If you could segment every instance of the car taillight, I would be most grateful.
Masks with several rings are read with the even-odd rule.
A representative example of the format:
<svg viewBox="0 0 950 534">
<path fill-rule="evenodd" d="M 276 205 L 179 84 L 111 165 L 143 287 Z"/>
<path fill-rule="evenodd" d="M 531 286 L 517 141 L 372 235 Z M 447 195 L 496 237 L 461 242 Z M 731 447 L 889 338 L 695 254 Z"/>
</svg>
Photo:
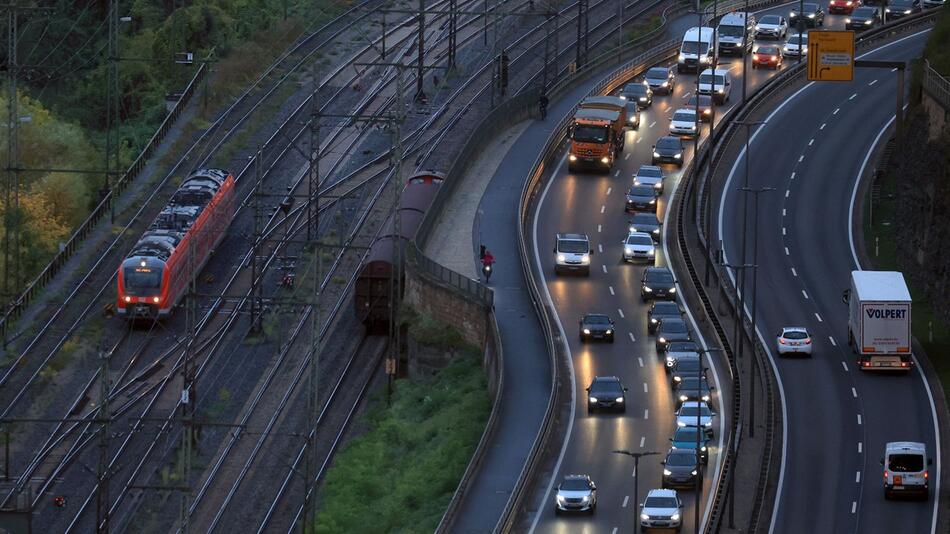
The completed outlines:
<svg viewBox="0 0 950 534">
<path fill-rule="evenodd" d="M 870 362 L 868 361 L 864 361 L 860 364 L 864 367 L 868 367 L 870 366 Z"/>
<path fill-rule="evenodd" d="M 909 363 L 907 362 L 901 362 L 901 367 L 908 367 L 909 365 Z"/>
<path fill-rule="evenodd" d="M 804 341 L 804 342 L 806 345 L 811 344 L 811 340 L 810 338 L 806 338 Z"/>
<path fill-rule="evenodd" d="M 786 344 L 786 340 L 784 338 L 780 338 L 779 341 L 780 344 L 784 345 Z"/>
<path fill-rule="evenodd" d="M 889 477 L 889 475 L 887 471 L 886 472 L 885 470 L 884 475 L 885 480 L 887 480 Z"/>
<path fill-rule="evenodd" d="M 929 472 L 927 471 L 924 472 L 924 477 L 925 479 L 929 479 Z"/>
<path fill-rule="evenodd" d="M 753 54 L 753 61 L 758 61 L 759 59 L 759 58 L 758 54 Z"/>
</svg>

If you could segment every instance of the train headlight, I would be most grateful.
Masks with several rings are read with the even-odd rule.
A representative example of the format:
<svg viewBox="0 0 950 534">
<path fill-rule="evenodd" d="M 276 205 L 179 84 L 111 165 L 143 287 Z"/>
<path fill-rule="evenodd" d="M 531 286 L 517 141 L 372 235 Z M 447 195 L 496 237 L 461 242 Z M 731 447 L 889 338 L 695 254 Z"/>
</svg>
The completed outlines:
<svg viewBox="0 0 950 534">
<path fill-rule="evenodd" d="M 156 296 L 157 297 L 153 297 L 153 302 L 157 304 L 160 300 L 160 297 Z"/>
<path fill-rule="evenodd" d="M 124 299 L 125 302 L 131 302 L 131 297 L 129 296 L 125 296 Z"/>
</svg>

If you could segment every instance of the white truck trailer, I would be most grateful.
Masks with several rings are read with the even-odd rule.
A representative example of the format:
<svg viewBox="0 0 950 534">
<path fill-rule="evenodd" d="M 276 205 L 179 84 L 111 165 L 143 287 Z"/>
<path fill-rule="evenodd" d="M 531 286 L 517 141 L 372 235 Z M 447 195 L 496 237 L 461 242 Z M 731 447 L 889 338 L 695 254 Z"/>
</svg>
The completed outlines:
<svg viewBox="0 0 950 534">
<path fill-rule="evenodd" d="M 911 297 L 902 273 L 885 271 L 852 271 L 850 289 L 845 293 L 849 308 L 849 344 L 859 357 L 859 365 L 862 370 L 909 370 L 913 364 L 911 345 Z"/>
</svg>

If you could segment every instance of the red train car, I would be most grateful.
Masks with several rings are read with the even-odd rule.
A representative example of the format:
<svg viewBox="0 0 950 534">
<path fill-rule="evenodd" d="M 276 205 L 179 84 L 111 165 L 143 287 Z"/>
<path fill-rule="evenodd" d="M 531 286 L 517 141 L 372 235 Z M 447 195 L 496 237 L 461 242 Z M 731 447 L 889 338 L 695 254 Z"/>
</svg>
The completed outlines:
<svg viewBox="0 0 950 534">
<path fill-rule="evenodd" d="M 218 169 L 202 169 L 194 172 L 186 178 L 168 203 L 133 248 L 118 270 L 117 312 L 130 320 L 145 318 L 160 318 L 168 316 L 185 293 L 192 269 L 197 273 L 203 268 L 211 252 L 221 241 L 235 213 L 235 179 L 226 171 Z"/>
<path fill-rule="evenodd" d="M 392 263 L 396 246 L 404 247 L 406 242 L 413 238 L 424 216 L 445 178 L 443 174 L 430 171 L 423 171 L 415 174 L 408 180 L 401 196 L 400 208 L 397 214 L 399 218 L 399 232 L 396 236 L 394 220 L 391 216 L 374 242 L 366 259 L 361 268 L 354 287 L 354 306 L 356 315 L 366 326 L 370 333 L 381 334 L 388 332 L 393 267 Z"/>
</svg>

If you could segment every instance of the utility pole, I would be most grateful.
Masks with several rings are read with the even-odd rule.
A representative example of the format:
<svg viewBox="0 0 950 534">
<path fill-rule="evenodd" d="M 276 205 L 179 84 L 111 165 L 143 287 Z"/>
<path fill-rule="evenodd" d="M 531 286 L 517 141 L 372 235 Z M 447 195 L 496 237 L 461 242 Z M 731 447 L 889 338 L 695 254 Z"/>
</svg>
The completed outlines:
<svg viewBox="0 0 950 534">
<path fill-rule="evenodd" d="M 558 19 L 556 10 L 550 8 L 545 14 L 545 22 L 544 65 L 543 69 L 541 93 L 546 95 L 550 86 L 557 77 L 558 36 Z"/>
<path fill-rule="evenodd" d="M 99 353 L 100 365 L 100 398 L 99 417 L 100 423 L 99 434 L 99 450 L 97 468 L 96 512 L 96 534 L 108 534 L 109 530 L 110 509 L 109 482 L 111 476 L 108 471 L 110 436 L 110 424 L 111 414 L 109 404 L 110 385 L 109 380 L 109 365 L 111 354 L 104 354 L 100 347 Z"/>
<path fill-rule="evenodd" d="M 458 0 L 449 0 L 449 31 L 448 40 L 447 63 L 447 71 L 453 71 L 456 67 L 457 37 L 458 6 L 457 5 Z"/>
<path fill-rule="evenodd" d="M 188 534 L 190 526 L 189 521 L 189 509 L 191 497 L 191 489 L 190 478 L 192 466 L 192 452 L 196 439 L 194 419 L 197 404 L 196 381 L 196 367 L 193 360 L 195 356 L 197 311 L 196 290 L 196 273 L 195 256 L 198 252 L 192 235 L 187 245 L 188 292 L 186 296 L 186 329 L 187 337 L 182 369 L 181 413 L 183 428 L 181 442 L 180 471 L 181 476 L 180 529 L 181 534 Z"/>
<path fill-rule="evenodd" d="M 419 0 L 418 9 L 418 36 L 417 41 L 418 47 L 417 70 L 416 88 L 415 101 L 421 103 L 425 101 L 426 97 L 423 86 L 424 76 L 425 71 L 424 64 L 425 22 L 425 0 Z"/>
<path fill-rule="evenodd" d="M 401 345 L 400 327 L 398 313 L 401 296 L 402 268 L 402 252 L 404 241 L 401 236 L 400 207 L 401 209 L 403 147 L 401 137 L 401 124 L 404 118 L 403 89 L 403 79 L 401 70 L 397 70 L 397 94 L 395 119 L 391 125 L 393 137 L 392 163 L 394 167 L 393 218 L 393 232 L 395 241 L 393 248 L 392 268 L 390 275 L 390 315 L 389 320 L 390 334 L 389 353 L 387 357 L 385 368 L 387 376 L 387 403 L 391 403 L 391 398 L 394 380 L 397 374 Z"/>
<path fill-rule="evenodd" d="M 251 291 L 250 307 L 251 331 L 257 333 L 261 331 L 262 314 L 261 283 L 258 262 L 258 257 L 260 253 L 262 208 L 261 202 L 262 194 L 262 182 L 263 178 L 262 163 L 263 152 L 260 146 L 254 158 L 255 172 L 255 191 L 253 195 L 253 229 L 251 265 L 252 286 Z"/>
<path fill-rule="evenodd" d="M 579 69 L 586 63 L 588 52 L 589 19 L 588 15 L 589 9 L 589 0 L 578 0 L 577 4 L 578 8 L 577 27 L 576 55 L 575 64 L 576 68 Z"/>
<path fill-rule="evenodd" d="M 6 7 L 8 18 L 8 96 L 8 144 L 7 167 L 8 178 L 4 190 L 4 210 L 8 215 L 19 210 L 18 194 L 19 180 L 19 171 L 18 130 L 19 118 L 17 93 L 18 59 L 17 43 L 18 39 L 18 9 L 14 6 Z M 9 215 L 4 222 L 4 293 L 9 296 L 13 293 L 10 283 L 11 264 L 19 265 L 19 217 L 11 218 L 16 221 L 14 231 L 16 236 L 14 250 L 17 259 L 11 262 L 11 244 L 9 222 Z M 11 195 L 13 199 L 11 210 Z M 18 281 L 14 285 L 18 287 Z"/>
<path fill-rule="evenodd" d="M 119 169 L 119 101 L 121 97 L 119 93 L 118 68 L 119 53 L 118 44 L 119 19 L 118 14 L 119 9 L 118 0 L 109 0 L 108 12 L 107 16 L 108 20 L 106 93 L 106 116 L 105 171 L 103 187 L 99 194 L 102 199 L 106 198 L 111 192 L 111 168 Z M 110 198 L 110 222 L 114 224 L 115 216 L 115 198 Z"/>
</svg>

